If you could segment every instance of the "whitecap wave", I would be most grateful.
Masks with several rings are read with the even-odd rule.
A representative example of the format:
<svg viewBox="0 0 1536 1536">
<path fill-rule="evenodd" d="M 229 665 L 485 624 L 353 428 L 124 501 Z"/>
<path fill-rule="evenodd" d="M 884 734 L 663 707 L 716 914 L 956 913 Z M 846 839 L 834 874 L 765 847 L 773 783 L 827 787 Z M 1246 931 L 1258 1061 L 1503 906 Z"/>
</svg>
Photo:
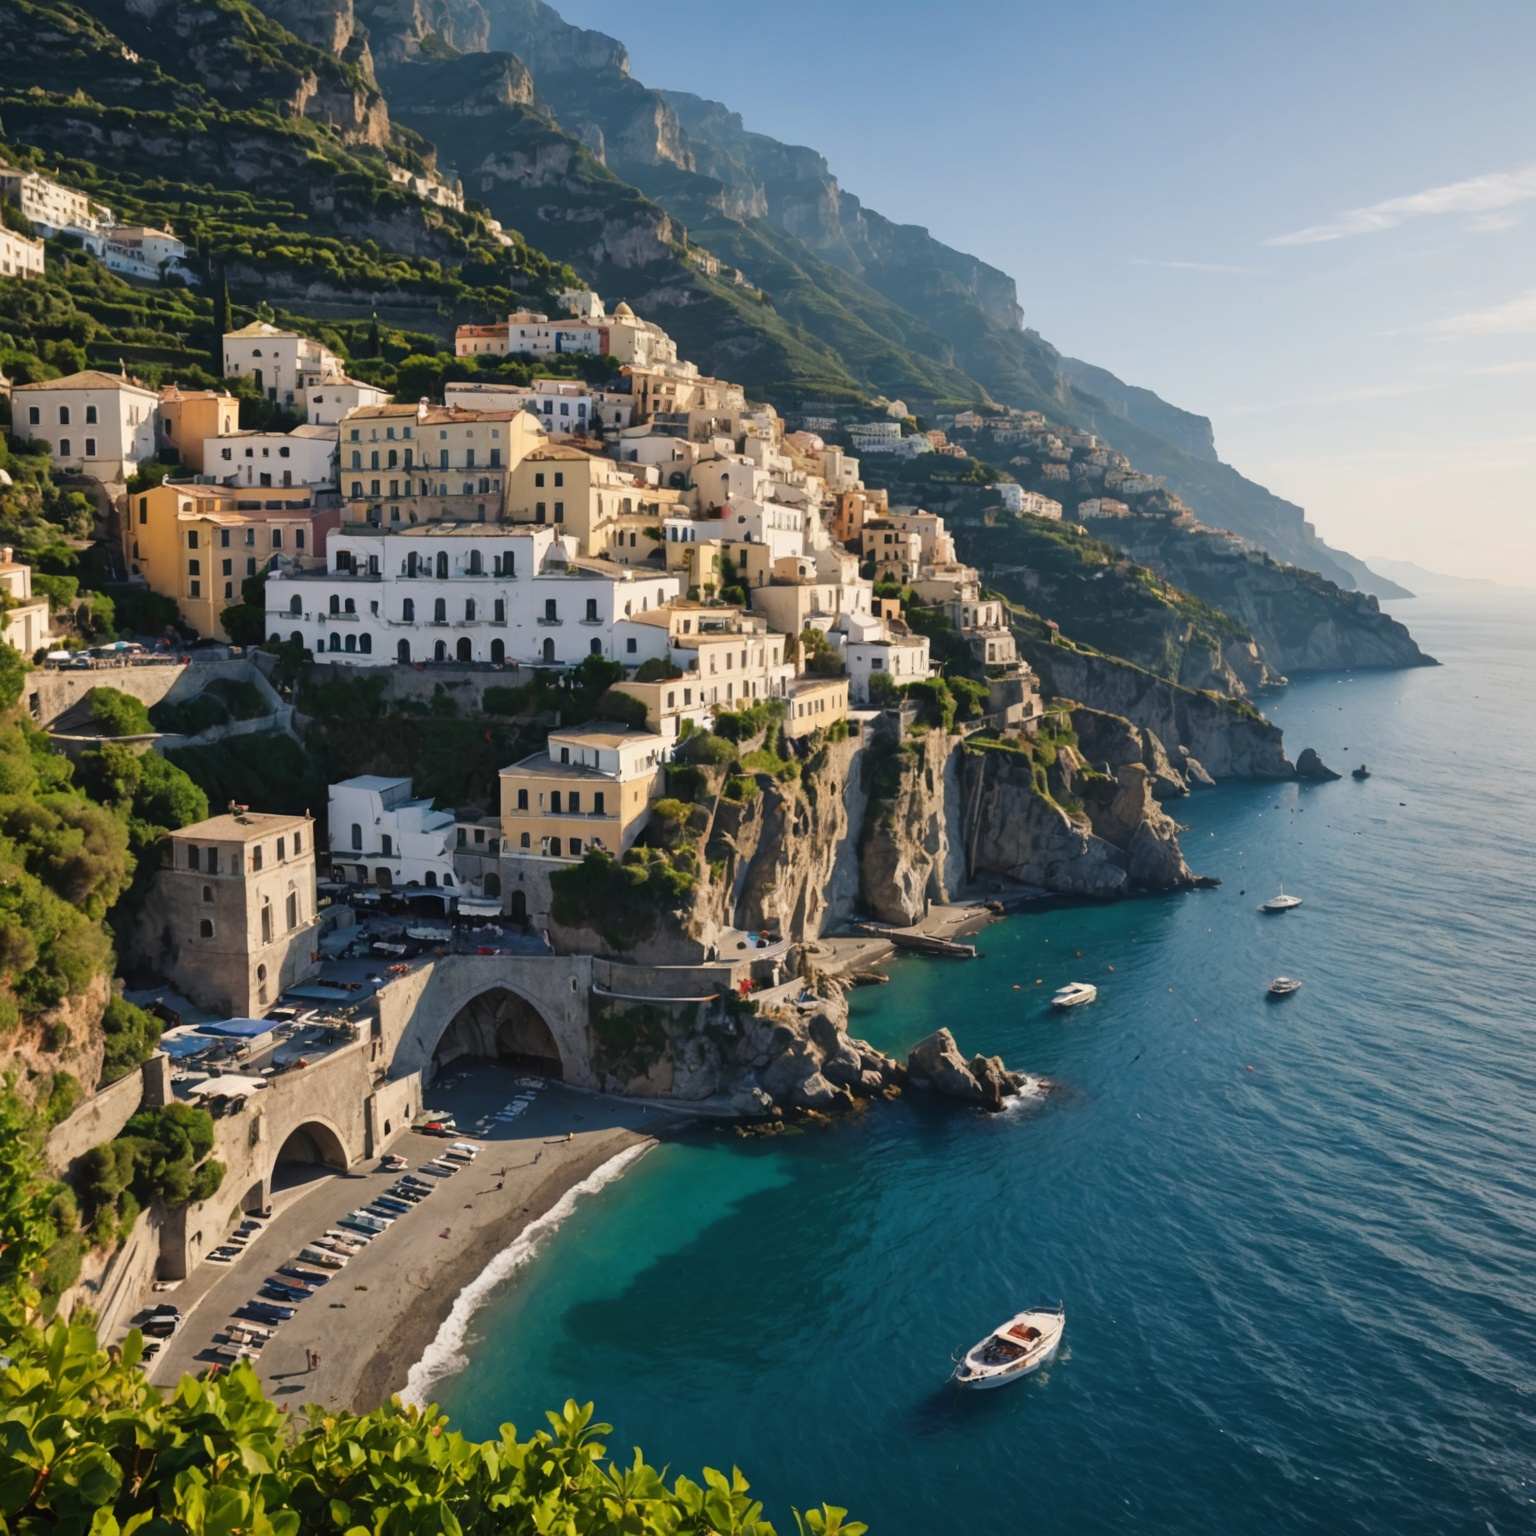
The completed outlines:
<svg viewBox="0 0 1536 1536">
<path fill-rule="evenodd" d="M 574 1209 L 582 1196 L 595 1194 L 622 1176 L 629 1166 L 648 1151 L 654 1143 L 647 1141 L 622 1150 L 564 1193 L 548 1212 L 529 1223 L 509 1246 L 496 1255 L 481 1273 L 460 1291 L 428 1349 L 411 1368 L 400 1397 L 404 1403 L 422 1407 L 432 1387 L 470 1364 L 465 1348 L 472 1317 L 501 1283 L 532 1260 L 543 1241 L 557 1230 Z"/>
</svg>

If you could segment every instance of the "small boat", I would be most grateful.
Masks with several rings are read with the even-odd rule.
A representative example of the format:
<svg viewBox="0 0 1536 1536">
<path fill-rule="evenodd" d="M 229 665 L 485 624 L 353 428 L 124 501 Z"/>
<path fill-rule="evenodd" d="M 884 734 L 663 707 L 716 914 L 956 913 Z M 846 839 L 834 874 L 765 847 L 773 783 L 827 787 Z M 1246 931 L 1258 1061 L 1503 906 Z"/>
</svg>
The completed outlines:
<svg viewBox="0 0 1536 1536">
<path fill-rule="evenodd" d="M 1262 903 L 1259 910 L 1268 913 L 1284 913 L 1299 907 L 1303 904 L 1303 898 L 1286 894 L 1282 885 L 1279 894 Z"/>
<path fill-rule="evenodd" d="M 1364 781 L 1370 777 L 1370 771 L 1366 765 L 1362 763 L 1352 770 L 1352 778 L 1358 781 Z"/>
<path fill-rule="evenodd" d="M 1304 983 L 1299 979 L 1281 976 L 1273 979 L 1269 984 L 1267 990 L 1269 996 L 1277 998 L 1285 997 L 1293 994 L 1301 988 Z"/>
<path fill-rule="evenodd" d="M 1052 996 L 1051 1005 L 1056 1008 L 1067 1009 L 1090 1003 L 1097 999 L 1097 987 L 1091 984 L 1080 982 L 1072 982 L 1062 987 Z"/>
<path fill-rule="evenodd" d="M 954 1371 L 953 1378 L 957 1385 L 974 1390 L 984 1390 L 1004 1386 L 1033 1372 L 1053 1358 L 1059 1347 L 1065 1328 L 1064 1306 L 1023 1311 L 999 1326 L 968 1351 Z"/>
</svg>

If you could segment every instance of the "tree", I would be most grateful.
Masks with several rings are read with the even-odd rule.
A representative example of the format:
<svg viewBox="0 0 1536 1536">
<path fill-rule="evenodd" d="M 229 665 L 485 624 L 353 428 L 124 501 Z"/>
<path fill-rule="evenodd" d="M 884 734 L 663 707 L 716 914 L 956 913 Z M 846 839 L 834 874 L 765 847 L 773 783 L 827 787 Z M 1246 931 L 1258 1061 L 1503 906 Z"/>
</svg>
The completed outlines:
<svg viewBox="0 0 1536 1536">
<path fill-rule="evenodd" d="M 0 640 L 0 710 L 9 710 L 19 701 L 25 682 L 29 665 L 27 660 L 10 644 Z"/>
<path fill-rule="evenodd" d="M 146 707 L 138 698 L 111 687 L 99 686 L 90 690 L 84 699 L 92 722 L 103 735 L 113 737 L 150 734 L 153 730 Z"/>
<path fill-rule="evenodd" d="M 223 336 L 231 330 L 230 299 L 227 275 L 221 262 L 219 267 L 214 299 L 210 353 L 211 371 L 216 378 L 222 378 L 225 372 L 222 345 Z"/>
<path fill-rule="evenodd" d="M 871 704 L 884 708 L 897 703 L 901 696 L 901 690 L 888 673 L 882 671 L 870 673 L 868 689 Z"/>
<path fill-rule="evenodd" d="M 382 343 L 377 312 L 371 314 L 366 345 L 369 358 L 379 358 L 382 354 Z"/>
</svg>

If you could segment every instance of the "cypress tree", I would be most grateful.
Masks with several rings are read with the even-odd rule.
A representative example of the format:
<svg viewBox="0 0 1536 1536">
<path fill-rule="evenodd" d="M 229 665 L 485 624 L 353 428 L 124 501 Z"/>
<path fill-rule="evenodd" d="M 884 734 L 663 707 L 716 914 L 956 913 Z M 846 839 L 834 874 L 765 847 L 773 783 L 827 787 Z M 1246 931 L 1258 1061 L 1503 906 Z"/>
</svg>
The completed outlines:
<svg viewBox="0 0 1536 1536">
<path fill-rule="evenodd" d="M 226 273 L 221 264 L 214 296 L 211 347 L 212 372 L 216 378 L 222 378 L 224 373 L 222 350 L 222 337 L 230 328 L 230 299 Z"/>
<path fill-rule="evenodd" d="M 382 349 L 380 329 L 377 315 L 375 311 L 371 317 L 367 343 L 369 357 L 377 358 L 381 356 Z"/>
</svg>

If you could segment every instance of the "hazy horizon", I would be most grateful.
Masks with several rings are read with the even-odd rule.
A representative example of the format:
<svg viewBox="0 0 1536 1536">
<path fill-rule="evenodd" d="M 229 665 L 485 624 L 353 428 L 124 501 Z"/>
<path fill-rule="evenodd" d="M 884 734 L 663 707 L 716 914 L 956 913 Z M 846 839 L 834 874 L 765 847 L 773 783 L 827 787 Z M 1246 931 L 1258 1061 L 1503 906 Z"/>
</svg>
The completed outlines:
<svg viewBox="0 0 1536 1536">
<path fill-rule="evenodd" d="M 1421 4 L 1308 4 L 1264 15 L 1183 0 L 1159 11 L 1093 0 L 1071 12 L 977 0 L 940 30 L 923 6 L 848 0 L 836 7 L 778 0 L 772 32 L 794 42 L 792 76 L 720 22 L 719 6 L 684 0 L 640 14 L 614 0 L 553 0 L 568 21 L 609 32 L 627 45 L 637 79 L 726 101 L 754 130 L 820 150 L 845 188 L 888 217 L 916 224 L 1015 277 L 1027 322 L 1056 346 L 1212 419 L 1220 457 L 1300 505 L 1330 544 L 1451 574 L 1536 585 L 1536 533 L 1531 516 L 1536 398 L 1536 154 L 1527 125 L 1525 64 L 1536 41 L 1536 12 L 1511 4 L 1475 4 L 1470 15 Z"/>
</svg>

